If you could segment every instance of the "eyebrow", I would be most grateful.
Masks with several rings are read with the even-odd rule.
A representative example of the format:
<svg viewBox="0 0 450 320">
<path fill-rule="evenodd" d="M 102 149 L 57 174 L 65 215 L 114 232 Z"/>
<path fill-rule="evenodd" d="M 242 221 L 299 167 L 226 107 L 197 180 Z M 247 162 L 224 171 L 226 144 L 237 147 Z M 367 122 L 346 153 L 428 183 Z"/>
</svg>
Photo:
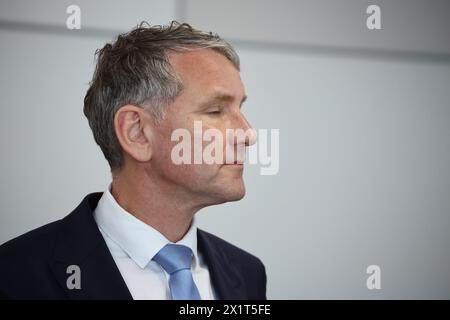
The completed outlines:
<svg viewBox="0 0 450 320">
<path fill-rule="evenodd" d="M 234 96 L 226 93 L 219 93 L 214 95 L 206 101 L 206 104 L 213 102 L 220 101 L 226 102 L 230 102 L 234 100 L 235 98 Z M 240 103 L 240 107 L 247 99 L 247 95 L 244 95 L 244 96 Z"/>
</svg>

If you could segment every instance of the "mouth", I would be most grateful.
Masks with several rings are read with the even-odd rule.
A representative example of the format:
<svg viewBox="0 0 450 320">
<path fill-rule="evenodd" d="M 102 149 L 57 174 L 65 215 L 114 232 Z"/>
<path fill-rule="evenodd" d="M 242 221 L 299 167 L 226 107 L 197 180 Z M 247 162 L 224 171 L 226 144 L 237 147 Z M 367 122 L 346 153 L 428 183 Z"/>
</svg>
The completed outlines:
<svg viewBox="0 0 450 320">
<path fill-rule="evenodd" d="M 227 167 L 234 168 L 238 168 L 242 169 L 244 168 L 244 164 L 239 162 L 235 162 L 231 163 L 225 163 L 224 165 Z"/>
<path fill-rule="evenodd" d="M 233 165 L 242 166 L 244 165 L 244 161 L 239 160 L 235 160 L 232 162 L 225 163 L 225 165 Z"/>
</svg>

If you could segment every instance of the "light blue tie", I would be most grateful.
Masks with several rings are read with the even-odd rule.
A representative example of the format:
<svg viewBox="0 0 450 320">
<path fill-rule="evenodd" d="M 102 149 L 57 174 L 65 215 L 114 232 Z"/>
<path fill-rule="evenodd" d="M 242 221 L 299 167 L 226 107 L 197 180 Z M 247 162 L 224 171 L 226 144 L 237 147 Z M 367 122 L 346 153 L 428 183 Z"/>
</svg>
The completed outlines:
<svg viewBox="0 0 450 320">
<path fill-rule="evenodd" d="M 183 245 L 167 244 L 153 257 L 153 260 L 160 264 L 165 271 L 170 275 L 169 280 L 169 286 L 171 294 L 173 300 L 201 300 L 201 299 L 198 289 L 194 283 L 191 271 L 192 251 L 189 247 Z"/>
</svg>

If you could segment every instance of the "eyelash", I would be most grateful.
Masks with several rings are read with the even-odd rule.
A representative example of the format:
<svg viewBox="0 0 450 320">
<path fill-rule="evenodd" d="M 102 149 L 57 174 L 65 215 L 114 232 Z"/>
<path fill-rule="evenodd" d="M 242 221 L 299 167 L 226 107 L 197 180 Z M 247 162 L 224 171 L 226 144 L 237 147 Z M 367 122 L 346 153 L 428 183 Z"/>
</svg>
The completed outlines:
<svg viewBox="0 0 450 320">
<path fill-rule="evenodd" d="M 219 115 L 221 112 L 220 108 L 219 110 L 212 111 L 208 112 L 208 114 L 213 115 Z"/>
</svg>

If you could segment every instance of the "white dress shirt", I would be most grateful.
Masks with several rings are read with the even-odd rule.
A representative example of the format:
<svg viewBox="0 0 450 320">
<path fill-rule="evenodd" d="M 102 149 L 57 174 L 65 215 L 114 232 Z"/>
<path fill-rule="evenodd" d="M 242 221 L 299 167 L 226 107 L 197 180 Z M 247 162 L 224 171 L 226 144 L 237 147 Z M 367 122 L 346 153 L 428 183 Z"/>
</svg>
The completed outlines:
<svg viewBox="0 0 450 320">
<path fill-rule="evenodd" d="M 118 268 L 133 298 L 137 300 L 162 300 L 171 299 L 170 290 L 168 284 L 169 275 L 159 264 L 152 260 L 155 254 L 167 244 L 172 243 L 158 231 L 135 217 L 122 208 L 111 194 L 111 183 L 103 194 L 94 212 L 94 218 Z M 187 246 L 193 251 L 192 270 L 193 279 L 199 291 L 202 300 L 213 300 L 215 296 L 210 279 L 210 275 L 201 253 L 197 249 L 197 226 L 195 216 L 190 228 L 183 238 L 175 243 Z"/>
</svg>

